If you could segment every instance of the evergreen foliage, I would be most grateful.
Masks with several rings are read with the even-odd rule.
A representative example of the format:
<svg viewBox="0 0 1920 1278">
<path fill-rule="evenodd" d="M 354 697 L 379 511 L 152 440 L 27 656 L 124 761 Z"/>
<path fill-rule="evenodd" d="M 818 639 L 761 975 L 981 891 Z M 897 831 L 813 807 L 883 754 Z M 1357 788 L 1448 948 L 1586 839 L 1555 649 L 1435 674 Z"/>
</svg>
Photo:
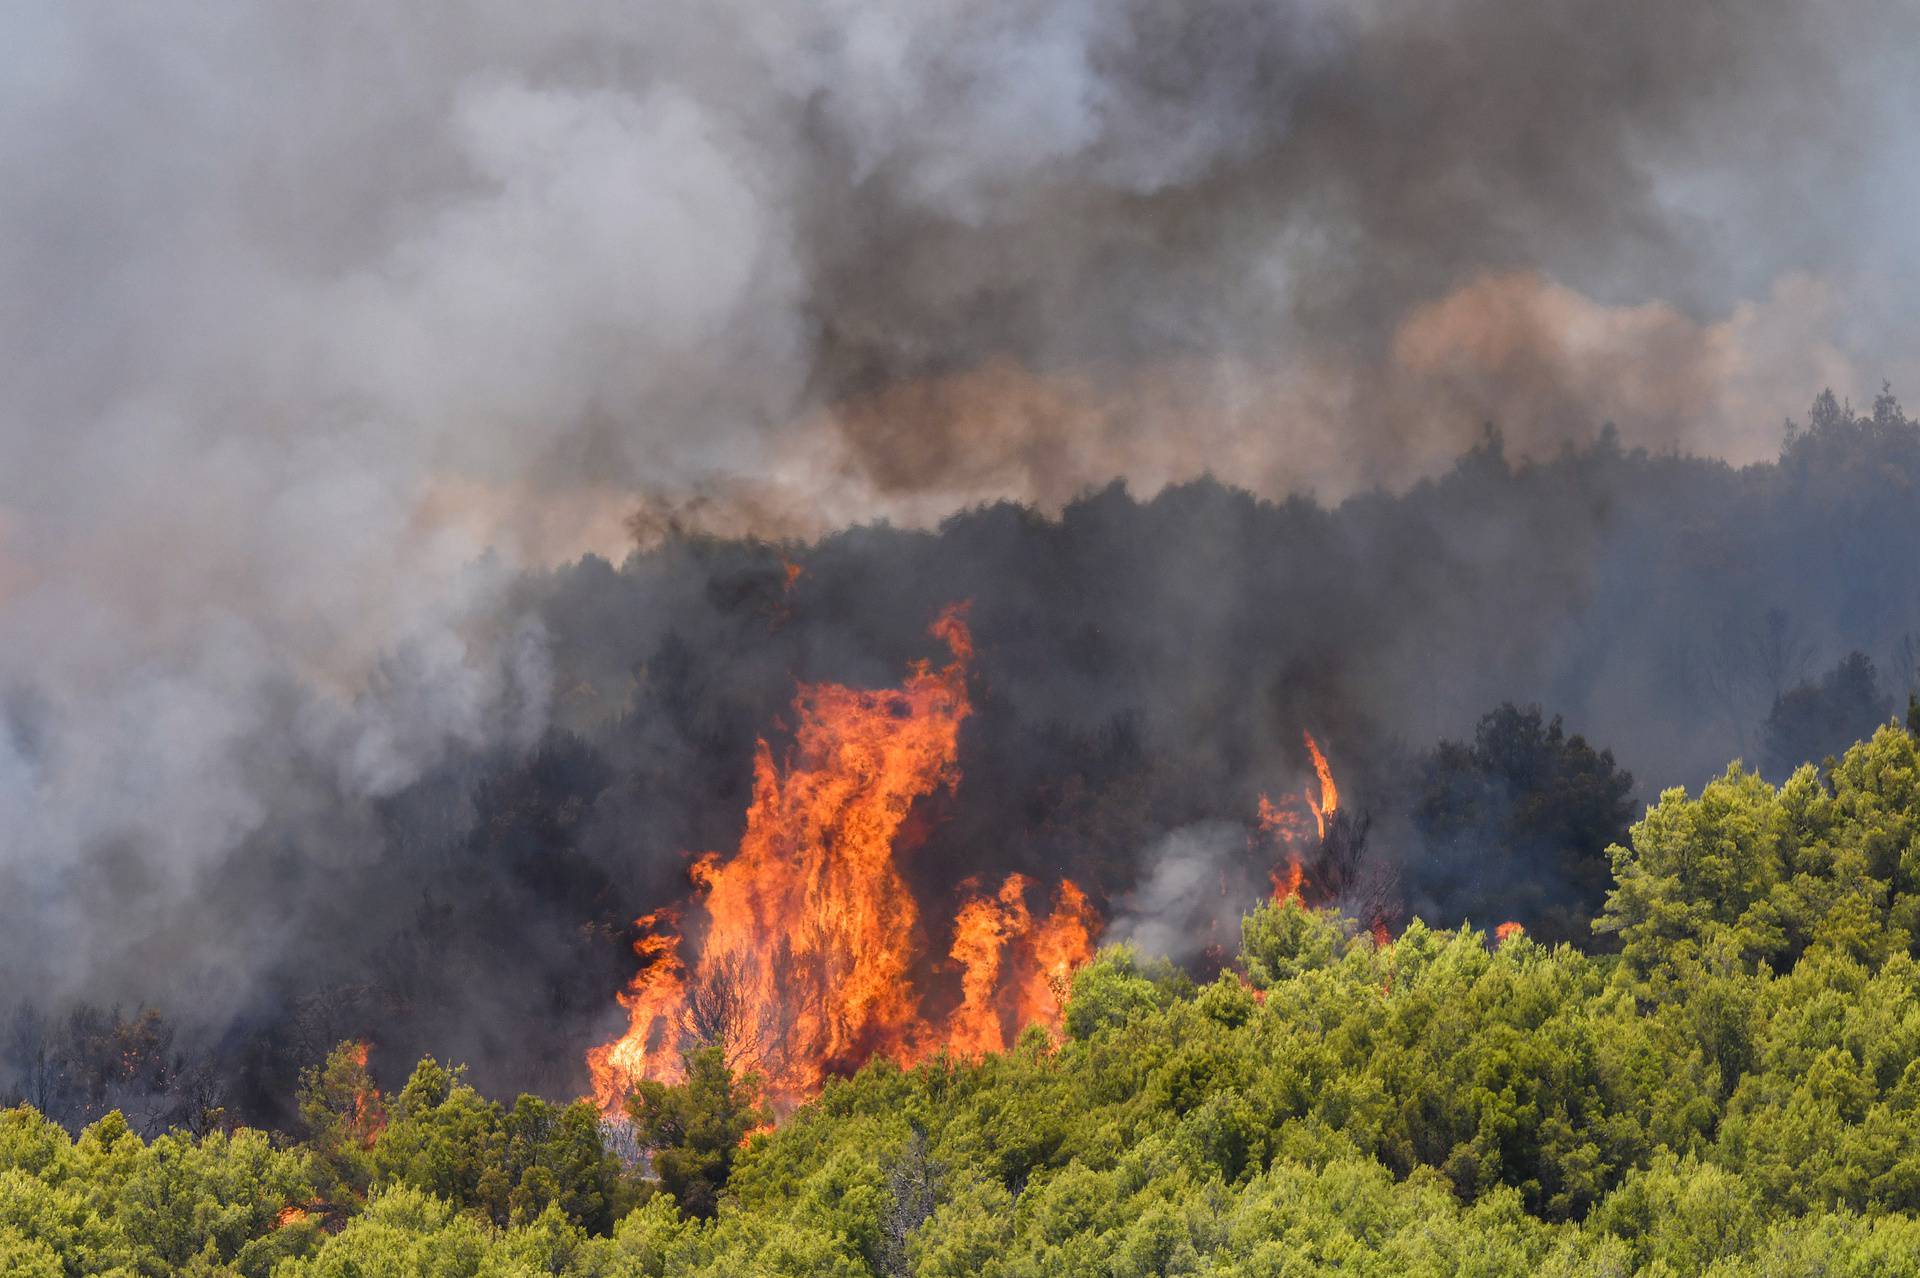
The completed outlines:
<svg viewBox="0 0 1920 1278">
<path fill-rule="evenodd" d="M 719 1058 L 688 1060 L 688 1083 L 643 1091 L 632 1116 L 660 1180 L 615 1160 L 592 1110 L 523 1098 L 505 1110 L 430 1059 L 384 1104 L 385 1124 L 369 1138 L 350 1054 L 313 1070 L 302 1103 L 313 1130 L 300 1144 L 248 1130 L 142 1137 L 111 1112 L 74 1137 L 27 1106 L 0 1113 L 0 1270 L 17 1275 L 434 1276 L 919 1275 L 923 1278 L 1162 1275 L 1920 1275 L 1920 742 L 1891 723 L 1822 772 L 1803 765 L 1780 788 L 1735 767 L 1693 797 L 1670 790 L 1612 853 L 1614 883 L 1599 921 L 1618 953 L 1414 924 L 1383 946 L 1335 914 L 1269 903 L 1247 917 L 1238 967 L 1202 986 L 1125 948 L 1110 949 L 1076 976 L 1064 1041 L 1032 1029 L 1004 1056 L 865 1067 L 769 1132 L 757 1132 L 751 1081 L 731 1078 Z"/>
</svg>

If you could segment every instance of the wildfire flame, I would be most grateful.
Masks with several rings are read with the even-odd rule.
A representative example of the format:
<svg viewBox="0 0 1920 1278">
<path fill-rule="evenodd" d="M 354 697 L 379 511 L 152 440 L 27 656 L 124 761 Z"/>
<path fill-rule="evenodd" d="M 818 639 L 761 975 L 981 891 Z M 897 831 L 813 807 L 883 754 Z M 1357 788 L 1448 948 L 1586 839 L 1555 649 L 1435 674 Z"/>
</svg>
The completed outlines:
<svg viewBox="0 0 1920 1278">
<path fill-rule="evenodd" d="M 1494 930 L 1496 946 L 1513 938 L 1525 935 L 1525 927 L 1517 921 L 1507 921 L 1498 924 Z"/>
<path fill-rule="evenodd" d="M 1311 733 L 1303 731 L 1302 736 L 1312 761 L 1319 785 L 1318 802 L 1310 789 L 1304 796 L 1307 804 L 1315 817 L 1317 836 L 1325 838 L 1327 817 L 1337 810 L 1339 800 L 1338 791 L 1329 764 Z"/>
<path fill-rule="evenodd" d="M 673 1053 L 674 1028 L 686 999 L 685 968 L 679 956 L 678 914 L 668 908 L 642 916 L 634 922 L 645 933 L 632 946 L 642 966 L 618 999 L 629 1014 L 629 1031 L 619 1039 L 592 1049 L 587 1057 L 596 1097 L 603 1110 L 612 1111 L 634 1079 L 665 1074 L 668 1064 L 676 1071 L 679 1063 Z M 649 1071 L 650 1061 L 658 1067 Z"/>
<path fill-rule="evenodd" d="M 1304 884 L 1304 871 L 1298 856 L 1290 851 L 1284 872 L 1276 868 L 1269 870 L 1269 877 L 1273 887 L 1273 900 L 1280 902 L 1300 897 Z"/>
<path fill-rule="evenodd" d="M 945 1044 L 957 1055 L 976 1057 L 1006 1049 L 1008 1033 L 1035 1022 L 1054 1029 L 1059 1024 L 1072 971 L 1091 959 L 1099 919 L 1084 894 L 1070 881 L 1062 880 L 1051 916 L 1036 925 L 1025 904 L 1031 881 L 1018 873 L 1008 876 L 995 898 L 975 897 L 964 904 L 955 919 L 955 939 L 949 955 L 962 967 L 963 1002 L 949 1021 Z"/>
<path fill-rule="evenodd" d="M 1322 750 L 1310 732 L 1302 731 L 1302 737 L 1315 773 L 1317 790 L 1310 784 L 1297 799 L 1289 795 L 1277 803 L 1264 794 L 1259 798 L 1258 821 L 1261 830 L 1276 839 L 1285 849 L 1285 868 L 1269 870 L 1274 900 L 1304 899 L 1303 892 L 1307 885 L 1299 849 L 1307 841 L 1306 820 L 1300 809 L 1301 802 L 1314 821 L 1314 838 L 1325 839 L 1328 818 L 1339 809 L 1339 793 L 1331 769 Z"/>
<path fill-rule="evenodd" d="M 677 1080 L 682 1048 L 690 1042 L 719 1043 L 733 1067 L 759 1073 L 777 1110 L 816 1094 L 825 1078 L 881 1054 L 908 1063 L 944 1046 L 968 1056 L 1004 1046 L 1006 1020 L 1057 1025 L 1066 977 L 1090 955 L 1098 918 L 1077 886 L 1063 880 L 1051 916 L 1037 924 L 1026 907 L 1027 879 L 1012 875 L 994 898 L 970 900 L 959 910 L 950 954 L 961 970 L 962 1003 L 943 1028 L 926 1021 L 914 979 L 921 960 L 919 907 L 895 863 L 904 824 L 914 801 L 958 783 L 958 732 L 971 710 L 965 681 L 974 648 L 961 605 L 945 610 L 931 628 L 952 653 L 946 666 L 917 661 L 898 689 L 860 690 L 833 684 L 801 684 L 793 704 L 798 726 L 790 758 L 779 764 L 764 739 L 757 744 L 753 795 L 741 844 L 730 859 L 709 853 L 691 871 L 704 924 L 691 970 L 682 956 L 678 911 L 660 911 L 639 919 L 641 968 L 619 1000 L 630 1016 L 627 1033 L 587 1054 L 596 1101 L 613 1113 L 637 1080 Z"/>
<path fill-rule="evenodd" d="M 350 1134 L 365 1148 L 372 1148 L 386 1125 L 386 1113 L 381 1093 L 369 1080 L 356 1087 L 351 1100 L 352 1110 L 348 1125 Z M 364 1040 L 353 1042 L 350 1059 L 361 1075 L 365 1079 L 370 1056 L 370 1044 Z"/>
</svg>

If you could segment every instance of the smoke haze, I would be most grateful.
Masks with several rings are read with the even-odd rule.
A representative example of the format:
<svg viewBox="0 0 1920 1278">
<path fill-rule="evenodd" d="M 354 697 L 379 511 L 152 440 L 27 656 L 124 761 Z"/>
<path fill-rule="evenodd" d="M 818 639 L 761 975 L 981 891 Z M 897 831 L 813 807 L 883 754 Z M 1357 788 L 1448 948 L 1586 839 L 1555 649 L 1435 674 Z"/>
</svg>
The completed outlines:
<svg viewBox="0 0 1920 1278">
<path fill-rule="evenodd" d="M 1369 497 L 1440 475 L 1496 420 L 1510 456 L 1550 457 L 1614 422 L 1623 445 L 1752 463 L 1776 454 L 1782 418 L 1825 384 L 1858 398 L 1916 379 L 1920 87 L 1906 63 L 1920 20 L 1909 3 L 1579 4 L 1027 0 L 778 6 L 734 0 L 528 5 L 202 5 L 189 10 L 30 2 L 0 21 L 0 719 L 0 853 L 7 979 L 51 1002 L 83 994 L 217 1011 L 283 996 L 262 973 L 315 962 L 319 936 L 356 911 L 369 935 L 411 918 L 412 898 L 376 905 L 339 885 L 418 847 L 394 842 L 429 807 L 469 830 L 480 760 L 526 757 L 557 726 L 583 732 L 641 711 L 633 689 L 669 633 L 697 643 L 729 576 L 681 562 L 683 532 L 809 538 L 870 520 L 923 529 L 975 504 L 1010 499 L 1053 513 L 1118 476 L 1142 497 L 1210 471 L 1267 499 Z M 1653 657 L 1617 658 L 1554 631 L 1587 665 L 1522 652 L 1404 730 L 1457 732 L 1494 695 L 1555 696 L 1659 780 L 1694 776 L 1724 738 L 1638 717 Z M 799 671 L 885 684 L 928 617 L 919 599 L 992 587 L 956 550 L 936 586 L 882 625 L 864 614 L 806 628 L 807 648 L 763 650 L 764 615 L 720 637 L 738 688 L 713 754 L 767 728 Z M 1150 645 L 1237 667 L 1248 641 L 1218 583 L 1258 589 L 1234 520 L 1205 518 L 1158 543 L 1116 532 L 1113 573 L 1163 573 L 1182 588 L 1148 600 L 1181 620 Z M 1395 695 L 1429 696 L 1412 671 L 1473 666 L 1487 591 L 1429 598 L 1431 630 L 1404 634 L 1390 587 L 1414 560 L 1361 511 L 1347 522 L 1381 591 L 1344 617 L 1302 614 L 1299 630 L 1371 627 Z M 1538 545 L 1542 598 L 1613 598 L 1637 551 L 1598 504 L 1552 523 L 1448 523 L 1477 571 Z M 720 846 L 740 810 L 733 771 L 685 828 L 636 800 L 619 810 L 663 845 Z M 1020 723 L 1112 721 L 1114 680 L 1029 685 Z M 1154 748 L 1217 753 L 1203 707 L 1234 692 L 1198 687 Z M 583 585 L 636 537 L 681 568 L 631 564 L 619 601 L 594 604 Z M 1296 663 L 1298 682 L 1340 690 L 1369 730 L 1394 719 L 1389 695 Z M 642 895 L 674 872 L 618 866 L 607 827 L 600 865 Z M 1021 582 L 1013 592 L 1095 591 L 1091 561 L 1067 555 L 1079 576 Z M 1882 643 L 1905 623 L 1891 614 L 1817 639 Z M 644 731 L 615 771 L 690 739 Z M 1263 731 L 1278 743 L 1302 727 L 1288 704 Z M 1148 823 L 1170 831 L 1223 815 L 1199 810 Z M 634 902 L 579 889 L 609 916 Z"/>
</svg>

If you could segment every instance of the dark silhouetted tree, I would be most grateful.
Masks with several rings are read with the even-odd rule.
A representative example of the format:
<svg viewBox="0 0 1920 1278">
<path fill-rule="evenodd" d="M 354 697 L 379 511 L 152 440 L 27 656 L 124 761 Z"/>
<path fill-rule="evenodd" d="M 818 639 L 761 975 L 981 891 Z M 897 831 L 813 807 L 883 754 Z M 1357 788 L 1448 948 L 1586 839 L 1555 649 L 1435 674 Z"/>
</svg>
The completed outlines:
<svg viewBox="0 0 1920 1278">
<path fill-rule="evenodd" d="M 1633 812 L 1631 775 L 1616 766 L 1611 751 L 1593 749 L 1580 735 L 1568 735 L 1559 716 L 1545 721 L 1539 708 L 1504 704 L 1482 717 L 1471 742 L 1442 741 L 1425 760 L 1412 818 L 1425 848 L 1404 870 L 1415 911 L 1433 911 L 1446 923 L 1464 918 L 1486 927 L 1511 917 L 1545 940 L 1590 940 L 1590 922 L 1602 905 L 1609 880 L 1608 846 L 1625 840 Z"/>
<path fill-rule="evenodd" d="M 1817 761 L 1844 751 L 1848 746 L 1871 735 L 1875 728 L 1892 718 L 1893 698 L 1881 690 L 1874 662 L 1858 650 L 1849 654 L 1817 681 L 1806 681 L 1778 696 L 1762 730 L 1763 765 L 1768 776 L 1781 780 L 1801 763 Z"/>
</svg>

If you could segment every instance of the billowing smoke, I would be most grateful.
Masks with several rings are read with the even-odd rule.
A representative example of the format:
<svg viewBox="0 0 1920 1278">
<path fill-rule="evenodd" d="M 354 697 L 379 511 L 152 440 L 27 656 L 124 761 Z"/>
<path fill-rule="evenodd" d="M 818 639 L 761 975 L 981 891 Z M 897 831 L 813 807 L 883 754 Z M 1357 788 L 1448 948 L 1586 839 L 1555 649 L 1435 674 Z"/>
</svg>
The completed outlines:
<svg viewBox="0 0 1920 1278">
<path fill-rule="evenodd" d="M 1107 940 L 1132 943 L 1145 953 L 1189 960 L 1202 956 L 1209 947 L 1230 953 L 1240 918 L 1250 902 L 1260 900 L 1269 890 L 1260 855 L 1251 850 L 1246 829 L 1240 824 L 1215 820 L 1170 831 L 1145 852 L 1143 880 L 1116 902 L 1116 914 L 1105 932 Z"/>
<path fill-rule="evenodd" d="M 657 702 L 686 616 L 732 613 L 725 571 L 668 572 L 600 607 L 555 605 L 606 565 L 545 581 L 525 571 L 640 539 L 679 548 L 675 530 L 810 536 L 875 517 L 923 527 L 968 504 L 1010 496 L 1052 510 L 1119 475 L 1144 494 L 1210 470 L 1272 497 L 1402 486 L 1441 471 L 1495 418 L 1515 453 L 1545 455 L 1613 420 L 1624 443 L 1752 460 L 1772 454 L 1781 417 L 1824 383 L 1864 397 L 1886 376 L 1910 385 L 1919 92 L 1900 55 L 1920 33 L 1906 3 L 1579 6 L 1574 4 L 1025 0 L 776 7 L 737 1 L 528 5 L 213 5 L 163 12 L 39 2 L 8 14 L 0 91 L 0 711 L 0 972 L 21 990 L 217 1009 L 289 996 L 267 974 L 317 964 L 330 928 L 395 929 L 445 906 L 346 890 L 390 863 L 494 837 L 523 809 L 475 778 L 536 748 L 551 769 L 637 768 L 646 757 L 578 762 L 547 734 L 645 712 L 686 718 L 647 730 L 729 759 L 805 662 L 884 683 L 909 645 L 853 617 L 813 630 L 801 654 L 730 634 L 742 696 L 690 685 Z M 1192 696 L 1221 698 L 1247 636 L 1208 627 L 1236 612 L 1208 589 L 1226 527 L 1127 549 L 1191 577 L 1154 651 L 1198 635 L 1223 674 Z M 1419 636 L 1395 632 L 1401 556 L 1381 592 L 1326 624 L 1373 624 L 1411 705 Z M 1539 574 L 1578 596 L 1602 512 L 1556 524 Z M 670 786 L 620 809 L 661 826 L 738 820 L 731 772 L 711 814 L 667 819 Z M 585 875 L 555 915 L 613 917 L 631 905 Z M 1077 728 L 1124 752 L 1127 706 L 1101 695 Z M 1441 624 L 1431 666 L 1465 665 L 1478 629 Z M 1459 732 L 1481 683 L 1411 723 Z M 602 652 L 572 635 L 589 617 L 636 633 Z M 1669 725 L 1651 751 L 1696 766 L 1695 736 Z M 1512 686 L 1559 693 L 1580 681 L 1529 667 Z M 1607 730 L 1633 717 L 1583 684 Z M 1301 670 L 1300 686 L 1344 687 L 1362 676 Z M 677 828 L 689 849 L 724 841 L 725 829 Z M 1489 542 L 1537 542 L 1538 528 L 1486 528 Z M 1180 749 L 1209 750 L 1197 711 Z M 1281 704 L 1272 742 L 1302 727 Z M 1166 829 L 1221 813 L 1161 814 Z"/>
</svg>

